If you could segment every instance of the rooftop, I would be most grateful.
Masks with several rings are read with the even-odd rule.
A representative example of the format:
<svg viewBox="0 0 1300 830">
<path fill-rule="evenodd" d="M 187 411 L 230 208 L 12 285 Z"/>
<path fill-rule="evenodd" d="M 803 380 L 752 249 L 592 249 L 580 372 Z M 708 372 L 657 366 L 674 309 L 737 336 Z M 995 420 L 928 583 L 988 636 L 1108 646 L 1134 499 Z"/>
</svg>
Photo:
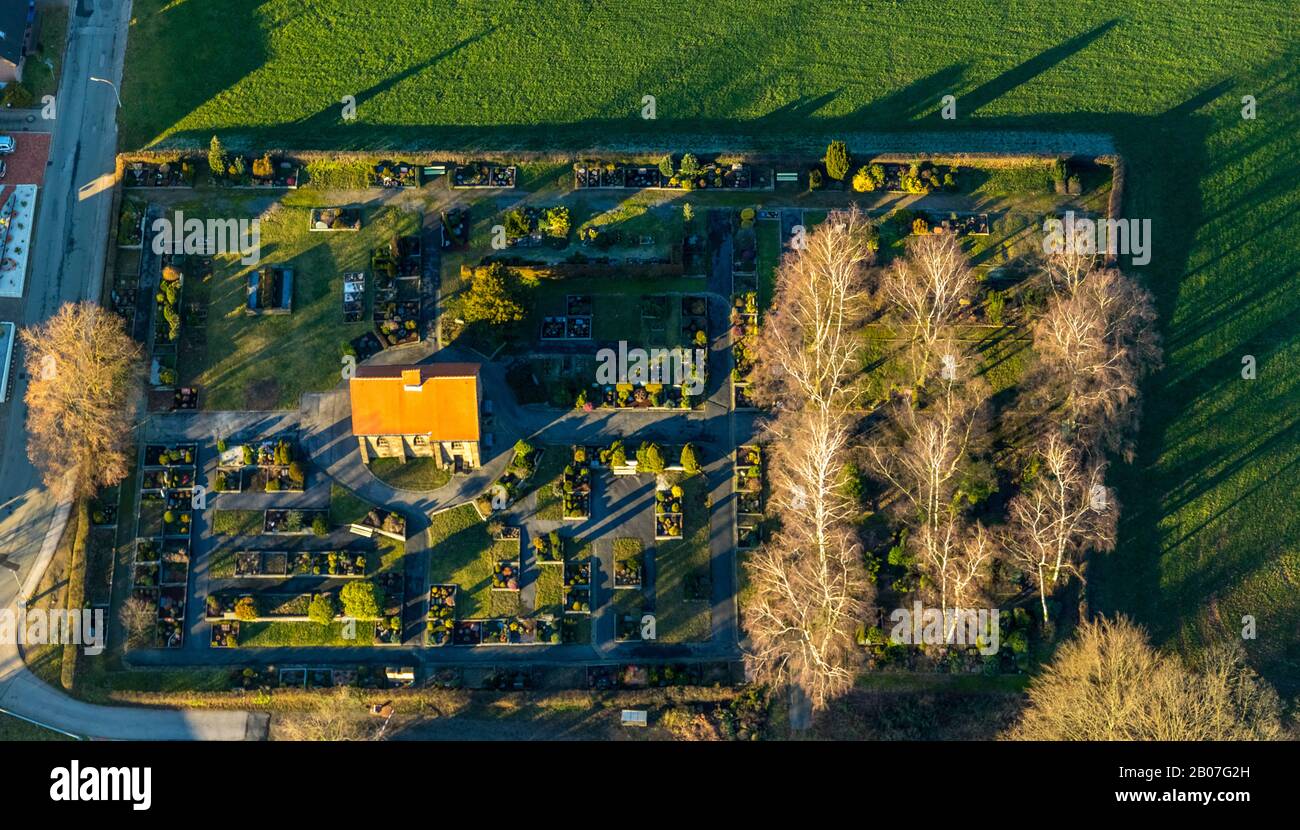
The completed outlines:
<svg viewBox="0 0 1300 830">
<path fill-rule="evenodd" d="M 433 441 L 479 441 L 478 394 L 479 365 L 471 363 L 444 363 L 414 366 L 410 365 L 359 366 L 349 384 L 354 435 L 427 435 Z"/>
</svg>

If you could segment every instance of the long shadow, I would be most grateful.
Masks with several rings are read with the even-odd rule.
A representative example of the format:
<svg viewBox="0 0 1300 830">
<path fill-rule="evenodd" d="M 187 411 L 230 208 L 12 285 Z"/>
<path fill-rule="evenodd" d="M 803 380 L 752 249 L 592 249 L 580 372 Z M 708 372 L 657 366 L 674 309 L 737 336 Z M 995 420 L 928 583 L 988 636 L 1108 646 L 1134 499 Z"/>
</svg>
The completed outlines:
<svg viewBox="0 0 1300 830">
<path fill-rule="evenodd" d="M 1046 50 L 975 88 L 958 96 L 959 113 L 973 114 L 983 107 L 1010 91 L 1027 83 L 1043 73 L 1064 62 L 1093 43 L 1119 24 L 1119 19 L 1111 19 L 1056 46 Z"/>
<path fill-rule="evenodd" d="M 239 49 L 227 50 L 220 40 L 202 41 L 184 37 L 169 38 L 148 35 L 136 29 L 132 34 L 121 89 L 122 98 L 127 101 L 148 100 L 148 107 L 129 107 L 122 112 L 123 137 L 138 134 L 150 126 L 175 124 L 261 67 L 269 57 L 264 39 L 254 36 L 241 40 Z M 135 0 L 131 11 L 137 27 L 148 29 L 154 27 L 179 32 L 239 30 L 252 33 L 260 31 L 259 12 L 264 0 L 227 0 L 221 3 L 172 2 L 168 0 Z M 150 58 L 171 72 L 185 72 L 184 67 L 203 65 L 204 72 L 187 72 L 185 83 L 176 83 L 170 78 L 132 71 L 135 42 L 148 43 L 148 48 L 163 53 Z M 78 0 L 77 14 L 81 15 L 93 0 Z"/>
<path fill-rule="evenodd" d="M 403 82 L 446 60 L 466 48 L 486 38 L 499 28 L 495 23 L 473 35 L 464 39 L 423 61 L 413 64 L 405 69 L 386 78 L 355 95 L 355 102 L 358 112 L 363 111 L 365 104 L 385 94 Z M 349 125 L 342 117 L 342 103 L 331 105 L 310 116 L 300 119 L 296 122 L 304 131 L 313 132 L 335 128 L 345 128 Z"/>
</svg>

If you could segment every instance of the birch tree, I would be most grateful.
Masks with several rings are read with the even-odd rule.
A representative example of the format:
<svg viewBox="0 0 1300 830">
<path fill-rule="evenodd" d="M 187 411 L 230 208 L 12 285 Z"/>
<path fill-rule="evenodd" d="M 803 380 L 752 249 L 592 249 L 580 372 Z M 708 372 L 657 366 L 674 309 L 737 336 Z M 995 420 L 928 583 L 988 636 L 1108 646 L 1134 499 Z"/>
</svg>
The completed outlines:
<svg viewBox="0 0 1300 830">
<path fill-rule="evenodd" d="M 852 384 L 860 362 L 857 332 L 868 310 L 866 221 L 857 211 L 832 214 L 802 248 L 786 256 L 779 269 L 774 309 L 764 322 L 755 374 L 756 396 L 780 413 L 766 430 L 775 447 L 770 466 L 773 512 L 787 518 L 782 527 L 746 564 L 755 592 L 744 613 L 752 646 L 750 658 L 757 676 L 769 682 L 797 685 L 817 710 L 851 686 L 862 654 L 854 638 L 867 613 L 870 598 L 859 546 L 852 526 L 853 506 L 842 494 L 847 449 L 854 425 L 852 410 L 858 399 Z"/>
<path fill-rule="evenodd" d="M 1045 311 L 1033 327 L 1033 344 L 1040 361 L 1038 384 L 1050 402 L 1060 402 L 1066 426 L 1078 433 L 1081 444 L 1100 451 L 1120 451 L 1131 457 L 1130 441 L 1140 414 L 1140 382 L 1160 365 L 1161 357 L 1154 305 L 1150 294 L 1116 269 L 1089 271 L 1071 290 L 1061 289 L 1052 296 Z"/>
<path fill-rule="evenodd" d="M 957 319 L 963 300 L 969 301 L 976 289 L 974 275 L 955 235 L 945 233 L 918 236 L 908 244 L 906 256 L 895 261 L 882 280 L 881 296 L 895 311 L 908 339 L 913 382 L 921 385 L 935 370 L 943 355 L 937 347 Z"/>
<path fill-rule="evenodd" d="M 1119 508 L 1104 485 L 1104 465 L 1100 463 L 1085 464 L 1076 450 L 1057 434 L 1049 434 L 1038 451 L 1039 469 L 1033 479 L 1009 504 L 1010 520 L 1006 541 L 1014 560 L 1028 575 L 1038 593 L 1044 622 L 1048 619 L 1047 598 L 1067 576 L 1081 576 L 1081 566 L 1086 552 L 1110 550 L 1113 546 Z"/>
</svg>

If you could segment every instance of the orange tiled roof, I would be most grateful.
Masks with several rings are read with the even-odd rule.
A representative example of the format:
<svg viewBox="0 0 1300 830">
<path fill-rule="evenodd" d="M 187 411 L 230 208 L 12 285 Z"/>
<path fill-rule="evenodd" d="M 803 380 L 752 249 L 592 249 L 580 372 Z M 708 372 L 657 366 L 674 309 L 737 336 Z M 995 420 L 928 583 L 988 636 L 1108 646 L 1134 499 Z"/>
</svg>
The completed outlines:
<svg viewBox="0 0 1300 830">
<path fill-rule="evenodd" d="M 478 388 L 479 364 L 447 363 L 416 366 L 403 365 L 359 367 L 349 383 L 354 435 L 428 435 L 431 441 L 479 441 Z"/>
</svg>

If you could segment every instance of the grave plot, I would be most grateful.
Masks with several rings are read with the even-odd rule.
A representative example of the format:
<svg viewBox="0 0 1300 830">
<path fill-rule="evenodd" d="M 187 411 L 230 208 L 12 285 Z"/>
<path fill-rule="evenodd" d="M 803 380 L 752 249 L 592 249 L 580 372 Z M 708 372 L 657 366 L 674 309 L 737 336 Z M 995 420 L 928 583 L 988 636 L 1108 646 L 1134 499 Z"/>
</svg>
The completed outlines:
<svg viewBox="0 0 1300 830">
<path fill-rule="evenodd" d="M 544 341 L 587 340 L 592 339 L 592 299 L 590 295 L 569 295 L 566 299 L 567 314 L 546 316 L 542 319 L 540 339 Z"/>
<path fill-rule="evenodd" d="M 251 173 L 248 184 L 253 187 L 270 188 L 297 189 L 301 179 L 301 167 L 297 161 L 283 156 L 273 156 L 268 153 L 259 158 L 254 159 L 249 167 Z"/>
<path fill-rule="evenodd" d="M 654 166 L 641 165 L 639 166 L 629 166 L 624 170 L 625 186 L 632 188 L 644 188 L 659 187 L 663 185 L 664 179 L 659 168 Z"/>
<path fill-rule="evenodd" d="M 124 318 L 127 331 L 138 337 L 143 335 L 135 330 L 139 302 L 141 298 L 139 292 L 139 271 L 140 265 L 138 253 L 124 253 L 119 251 L 110 292 L 110 304 L 113 311 Z M 135 260 L 133 268 L 131 259 Z"/>
<path fill-rule="evenodd" d="M 372 253 L 371 270 L 375 277 L 374 320 L 377 338 L 383 348 L 418 342 L 422 297 L 420 286 L 421 279 L 418 253 L 413 256 L 409 242 L 404 245 L 394 238 L 389 245 L 376 248 Z"/>
<path fill-rule="evenodd" d="M 263 531 L 264 535 L 307 535 L 315 532 L 322 527 L 328 532 L 328 509 L 267 509 L 264 516 Z"/>
<path fill-rule="evenodd" d="M 655 540 L 678 540 L 682 538 L 683 532 L 683 493 L 681 485 L 673 485 L 664 489 L 656 489 L 655 496 Z"/>
<path fill-rule="evenodd" d="M 212 623 L 210 627 L 210 648 L 234 648 L 238 646 L 239 634 L 239 621 L 234 621 Z"/>
<path fill-rule="evenodd" d="M 383 350 L 383 344 L 375 332 L 365 332 L 349 341 L 348 348 L 352 356 L 360 363 L 379 353 Z"/>
<path fill-rule="evenodd" d="M 557 531 L 552 531 L 546 534 L 539 534 L 532 539 L 531 544 L 534 554 L 535 561 L 539 566 L 552 565 L 562 565 L 565 560 L 565 546 L 567 539 Z"/>
<path fill-rule="evenodd" d="M 258 492 L 304 492 L 306 484 L 307 464 L 300 458 L 296 438 L 290 436 L 281 437 L 242 444 L 229 445 L 223 440 L 218 443 L 219 459 L 214 487 L 220 492 L 239 492 L 243 490 Z"/>
<path fill-rule="evenodd" d="M 342 297 L 343 319 L 345 323 L 361 322 L 364 318 L 365 312 L 365 300 L 366 276 L 364 272 L 348 272 L 343 275 L 343 290 Z"/>
<path fill-rule="evenodd" d="M 543 448 L 537 448 L 520 439 L 516 444 L 510 465 L 485 493 L 476 498 L 473 503 L 481 517 L 486 518 L 495 512 L 506 508 L 525 492 L 525 487 L 536 471 L 544 453 Z"/>
<path fill-rule="evenodd" d="M 590 614 L 592 606 L 592 589 L 593 557 L 587 556 L 564 562 L 564 614 Z"/>
<path fill-rule="evenodd" d="M 177 381 L 178 346 L 183 324 L 181 301 L 185 282 L 184 272 L 180 266 L 182 258 L 164 254 L 159 286 L 154 298 L 153 328 L 151 344 L 151 361 L 149 371 L 149 384 L 156 389 L 171 389 Z M 162 401 L 169 397 L 164 393 Z"/>
<path fill-rule="evenodd" d="M 574 447 L 571 452 L 571 460 L 564 470 L 560 482 L 562 493 L 564 519 L 578 521 L 590 518 L 593 481 L 589 455 L 586 447 Z"/>
<path fill-rule="evenodd" d="M 623 165 L 615 162 L 587 160 L 574 163 L 574 188 L 579 190 L 597 188 L 621 188 L 626 186 L 627 178 L 627 168 Z"/>
<path fill-rule="evenodd" d="M 123 198 L 118 221 L 117 242 L 119 247 L 135 249 L 141 248 L 143 239 L 146 204 L 134 198 Z"/>
<path fill-rule="evenodd" d="M 94 528 L 116 528 L 121 490 L 120 484 L 98 491 L 90 506 L 91 523 Z"/>
<path fill-rule="evenodd" d="M 613 543 L 614 565 L 614 589 L 639 589 L 643 588 L 644 570 L 643 550 L 641 541 L 635 538 L 626 537 L 615 539 Z"/>
<path fill-rule="evenodd" d="M 745 445 L 735 450 L 733 488 L 737 501 L 737 544 L 739 548 L 750 549 L 758 546 L 762 540 L 761 529 L 765 514 L 764 479 L 764 452 L 760 445 Z"/>
<path fill-rule="evenodd" d="M 753 369 L 758 347 L 758 313 L 757 296 L 755 292 L 751 291 L 734 296 L 730 319 L 731 324 L 733 368 L 732 377 L 733 407 L 739 407 L 740 403 L 750 404 L 749 395 L 749 377 Z"/>
<path fill-rule="evenodd" d="M 189 562 L 189 543 L 184 540 L 168 540 L 139 538 L 136 543 L 132 567 L 132 596 L 143 601 L 155 610 L 156 625 L 153 646 L 166 648 L 179 648 L 183 643 L 183 626 Z"/>
<path fill-rule="evenodd" d="M 401 619 L 405 598 L 405 582 L 403 573 L 399 571 L 389 571 L 377 575 L 374 580 L 375 589 L 382 599 L 379 603 L 379 617 L 375 624 L 372 645 L 402 645 L 402 626 Z"/>
<path fill-rule="evenodd" d="M 294 273 L 293 269 L 277 267 L 266 267 L 250 271 L 247 276 L 247 300 L 245 312 L 250 315 L 268 315 L 287 314 L 292 313 Z"/>
<path fill-rule="evenodd" d="M 923 194 L 942 190 L 953 191 L 958 189 L 959 168 L 945 165 L 936 165 L 927 161 L 911 163 L 889 162 L 874 162 L 859 170 L 853 181 L 854 189 L 865 193 L 879 188 L 893 193 Z M 859 188 L 864 180 L 872 183 L 870 188 Z"/>
<path fill-rule="evenodd" d="M 569 209 L 563 206 L 540 206 L 524 205 L 507 210 L 503 216 L 503 225 L 506 246 L 531 248 L 546 244 L 554 248 L 564 248 L 568 243 L 568 237 L 571 223 Z"/>
<path fill-rule="evenodd" d="M 376 507 L 371 507 L 365 514 L 349 525 L 351 532 L 368 538 L 377 535 L 383 536 L 397 541 L 406 542 L 407 522 L 405 517 L 399 513 Z"/>
<path fill-rule="evenodd" d="M 148 406 L 151 411 L 186 410 L 197 408 L 198 391 L 190 387 L 177 387 L 180 379 L 179 367 L 184 358 L 205 348 L 207 322 L 204 284 L 212 274 L 212 258 L 203 256 L 165 254 L 160 257 L 161 267 L 159 286 L 154 296 L 153 330 L 150 351 Z"/>
<path fill-rule="evenodd" d="M 733 254 L 733 277 L 752 282 L 756 279 L 758 256 L 758 243 L 755 225 L 755 209 L 747 207 L 738 212 L 732 240 Z"/>
<path fill-rule="evenodd" d="M 214 579 L 226 577 L 245 578 L 269 577 L 283 579 L 289 575 L 289 553 L 282 551 L 242 551 L 234 553 L 230 560 L 233 570 L 227 573 L 225 562 L 214 556 L 209 565 L 209 576 Z"/>
<path fill-rule="evenodd" d="M 367 187 L 376 188 L 411 188 L 419 186 L 419 167 L 407 162 L 383 160 L 373 166 L 367 173 Z"/>
<path fill-rule="evenodd" d="M 315 232 L 330 232 L 337 231 L 352 232 L 359 231 L 362 226 L 362 210 L 357 207 L 329 207 L 325 208 L 312 208 L 309 215 L 309 230 Z"/>
<path fill-rule="evenodd" d="M 431 585 L 429 596 L 429 607 L 426 624 L 426 645 L 435 646 L 443 646 L 451 643 L 456 626 L 456 594 L 458 589 L 456 585 Z"/>
<path fill-rule="evenodd" d="M 452 188 L 515 188 L 518 169 L 513 165 L 507 166 L 489 162 L 473 162 L 466 164 L 458 165 L 453 169 Z"/>
<path fill-rule="evenodd" d="M 947 212 L 920 210 L 913 231 L 952 233 L 959 237 L 972 236 L 986 236 L 990 234 L 990 217 L 989 213 Z"/>
<path fill-rule="evenodd" d="M 470 213 L 469 208 L 460 207 L 443 210 L 440 217 L 441 221 L 442 235 L 441 245 L 444 250 L 459 249 L 464 247 L 469 243 L 470 227 Z"/>
<path fill-rule="evenodd" d="M 154 163 L 135 161 L 126 163 L 123 168 L 123 186 L 127 188 L 162 188 L 193 187 L 197 174 L 197 168 L 194 160 L 187 158 L 161 163 Z"/>
<path fill-rule="evenodd" d="M 708 320 L 708 301 L 705 295 L 686 295 L 681 298 L 681 342 L 688 347 L 707 348 L 709 343 Z"/>
</svg>

